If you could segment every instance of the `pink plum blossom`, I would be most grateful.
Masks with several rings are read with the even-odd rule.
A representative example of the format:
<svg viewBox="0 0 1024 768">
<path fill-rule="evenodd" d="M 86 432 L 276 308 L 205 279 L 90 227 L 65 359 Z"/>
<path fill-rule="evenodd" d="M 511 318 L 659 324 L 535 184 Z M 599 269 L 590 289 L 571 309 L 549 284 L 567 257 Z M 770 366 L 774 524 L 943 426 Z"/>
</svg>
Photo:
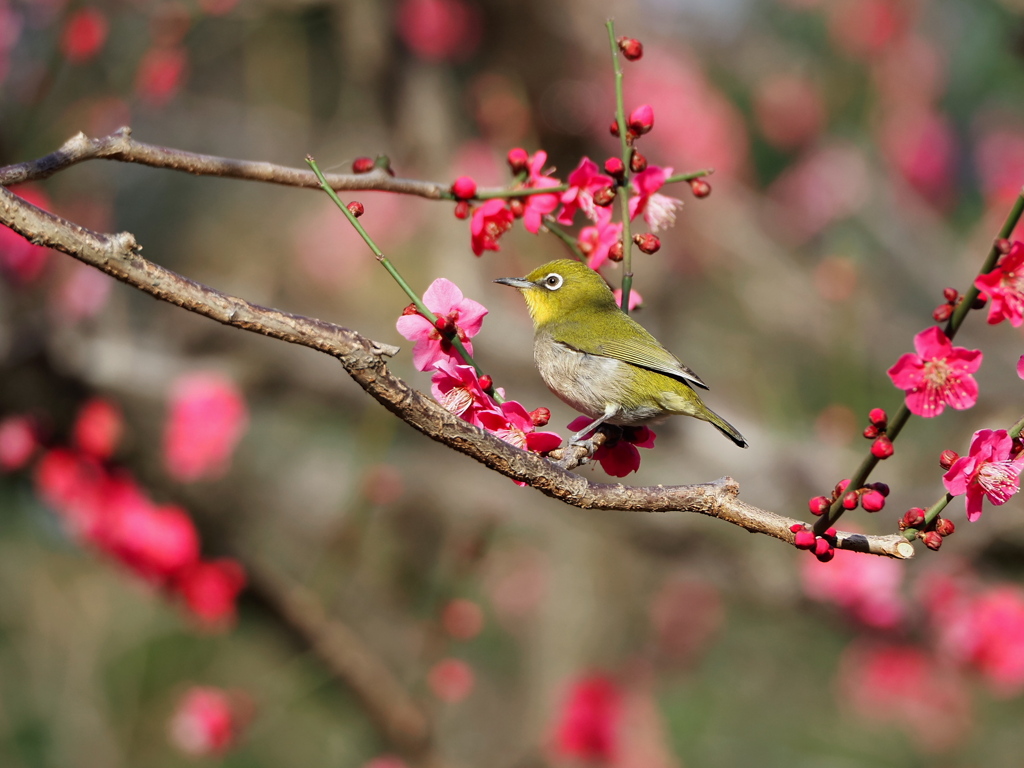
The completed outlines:
<svg viewBox="0 0 1024 768">
<path fill-rule="evenodd" d="M 1024 243 L 1015 240 L 1008 252 L 991 272 L 978 276 L 973 283 L 977 289 L 988 295 L 990 301 L 989 306 L 988 323 L 994 325 L 1006 320 L 1014 327 L 1020 327 L 1024 321 Z"/>
<path fill-rule="evenodd" d="M 998 506 L 1004 504 L 1020 489 L 1019 475 L 1024 467 L 1024 453 L 1012 458 L 1013 441 L 1005 430 L 985 430 L 974 432 L 968 455 L 959 457 L 950 467 L 943 477 L 944 484 L 949 494 L 965 496 L 968 521 L 976 521 L 981 516 L 983 499 L 987 497 L 991 503 Z"/>
<path fill-rule="evenodd" d="M 180 751 L 192 756 L 222 755 L 234 745 L 245 717 L 240 717 L 238 697 L 227 691 L 217 688 L 196 686 L 188 690 L 182 698 L 169 725 L 170 740 Z"/>
<path fill-rule="evenodd" d="M 537 431 L 532 419 L 522 404 L 512 399 L 501 404 L 497 410 L 481 411 L 478 416 L 479 424 L 488 431 L 493 433 L 503 440 L 521 449 L 539 453 L 545 453 L 559 447 L 563 441 L 557 433 L 542 431 Z"/>
<path fill-rule="evenodd" d="M 472 343 L 468 340 L 479 332 L 484 318 L 488 311 L 484 306 L 473 300 L 466 298 L 455 284 L 444 278 L 438 278 L 428 288 L 423 296 L 423 304 L 441 320 L 447 322 L 471 355 L 473 350 Z M 437 362 L 450 359 L 462 360 L 448 336 L 442 334 L 435 325 L 417 312 L 400 316 L 395 326 L 400 334 L 414 343 L 413 362 L 417 370 L 424 371 L 432 370 Z"/>
<path fill-rule="evenodd" d="M 638 448 L 653 448 L 656 437 L 655 433 L 645 426 L 620 427 L 621 435 L 617 437 L 610 435 L 606 441 L 596 449 L 593 457 L 610 476 L 623 477 L 638 470 L 641 460 Z M 593 420 L 588 417 L 580 416 L 567 425 L 570 430 L 580 430 Z M 594 434 L 593 430 L 584 436 L 587 440 Z"/>
<path fill-rule="evenodd" d="M 599 209 L 599 217 L 595 225 L 585 227 L 580 230 L 577 240 L 577 245 L 585 256 L 591 269 L 597 270 L 608 261 L 610 249 L 621 240 L 623 227 L 622 223 L 611 223 L 611 216 L 607 209 Z"/>
<path fill-rule="evenodd" d="M 214 372 L 199 372 L 181 376 L 171 385 L 170 408 L 164 435 L 164 460 L 167 471 L 174 478 L 182 482 L 191 482 L 201 479 L 218 477 L 227 470 L 232 453 L 248 426 L 248 410 L 243 396 L 237 385 L 225 375 Z"/>
<path fill-rule="evenodd" d="M 32 458 L 39 446 L 35 425 L 31 417 L 20 415 L 6 417 L 0 421 L 0 472 L 13 472 L 26 466 Z"/>
<path fill-rule="evenodd" d="M 463 660 L 454 658 L 445 658 L 436 663 L 430 670 L 427 677 L 427 682 L 431 690 L 437 698 L 446 703 L 452 704 L 460 702 L 471 694 L 475 685 L 475 675 L 471 666 Z"/>
<path fill-rule="evenodd" d="M 575 680 L 571 685 L 556 722 L 554 750 L 558 756 L 577 760 L 590 765 L 608 765 L 614 761 L 619 750 L 623 709 L 623 694 L 618 685 L 605 675 L 595 674 Z"/>
<path fill-rule="evenodd" d="M 630 312 L 643 305 L 643 296 L 634 288 L 630 291 L 628 311 Z M 621 306 L 622 298 L 622 289 L 614 289 L 613 292 L 614 299 L 617 306 Z"/>
<path fill-rule="evenodd" d="M 598 208 L 594 203 L 593 194 L 598 191 L 613 185 L 614 181 L 611 176 L 601 173 L 599 166 L 591 159 L 583 157 L 576 169 L 571 172 L 567 180 L 570 188 L 561 194 L 561 202 L 563 206 L 556 220 L 562 224 L 572 224 L 576 211 L 581 210 L 591 220 L 599 223 Z"/>
<path fill-rule="evenodd" d="M 665 179 L 672 175 L 673 169 L 668 167 L 663 168 L 655 165 L 649 165 L 645 170 L 633 176 L 631 183 L 635 194 L 629 201 L 629 213 L 631 221 L 641 214 L 653 232 L 672 226 L 675 221 L 675 210 L 683 205 L 681 200 L 664 195 L 657 191 L 665 184 Z"/>
<path fill-rule="evenodd" d="M 245 572 L 238 562 L 229 557 L 210 561 L 196 561 L 176 575 L 173 586 L 174 590 L 181 595 L 188 610 L 207 629 L 222 630 L 228 628 L 234 623 L 237 599 L 246 582 Z"/>
<path fill-rule="evenodd" d="M 972 374 L 978 370 L 982 361 L 982 352 L 954 346 L 939 327 L 933 326 L 917 334 L 914 339 L 916 354 L 906 353 L 888 370 L 888 374 L 896 387 L 906 391 L 906 404 L 910 411 L 916 415 L 928 418 L 940 415 L 947 405 L 958 410 L 970 408 L 976 403 L 978 395 L 978 386 Z"/>
<path fill-rule="evenodd" d="M 514 217 L 504 200 L 498 199 L 491 199 L 474 209 L 471 221 L 471 244 L 473 252 L 476 256 L 481 256 L 485 250 L 499 251 L 498 239 L 511 228 Z"/>
<path fill-rule="evenodd" d="M 41 275 L 49 260 L 50 249 L 32 243 L 8 227 L 0 227 L 0 272 L 19 284 L 26 284 L 34 281 Z M 36 187 L 27 185 L 15 187 L 10 190 L 27 202 L 44 210 L 53 208 L 47 193 Z"/>
<path fill-rule="evenodd" d="M 80 450 L 102 461 L 110 458 L 114 452 L 123 430 L 123 416 L 116 405 L 102 398 L 93 398 L 80 409 L 73 428 L 73 441 Z"/>
<path fill-rule="evenodd" d="M 457 364 L 451 359 L 439 360 L 435 365 L 431 388 L 434 399 L 454 414 L 471 423 L 481 427 L 478 416 L 481 411 L 498 409 L 498 405 L 485 391 L 473 366 Z"/>
<path fill-rule="evenodd" d="M 555 193 L 549 194 L 535 194 L 522 198 L 524 208 L 523 223 L 526 230 L 534 234 L 538 232 L 541 226 L 543 217 L 553 212 L 559 206 L 559 195 Z M 547 158 L 547 152 L 540 150 L 531 156 L 528 165 L 528 172 L 529 176 L 526 184 L 526 188 L 539 189 L 559 186 L 560 182 L 557 178 L 543 175 L 543 168 Z"/>
</svg>

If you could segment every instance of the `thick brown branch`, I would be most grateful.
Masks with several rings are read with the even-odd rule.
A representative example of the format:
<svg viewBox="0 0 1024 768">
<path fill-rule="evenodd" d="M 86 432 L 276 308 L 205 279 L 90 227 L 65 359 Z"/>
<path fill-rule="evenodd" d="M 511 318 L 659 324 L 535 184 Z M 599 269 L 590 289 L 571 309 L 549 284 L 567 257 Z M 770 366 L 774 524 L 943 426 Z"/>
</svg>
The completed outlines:
<svg viewBox="0 0 1024 768">
<path fill-rule="evenodd" d="M 763 533 L 791 543 L 794 535 L 788 528 L 798 521 L 755 507 L 737 499 L 738 485 L 730 478 L 698 485 L 635 487 L 590 482 L 537 455 L 519 449 L 458 418 L 389 372 L 383 358 L 397 353 L 396 348 L 373 341 L 343 327 L 257 305 L 200 284 L 143 259 L 132 234 L 107 235 L 95 233 L 35 207 L 5 189 L 0 189 L 0 222 L 34 242 L 60 250 L 156 297 L 231 326 L 317 349 L 339 359 L 351 377 L 386 408 L 424 434 L 515 480 L 523 481 L 550 496 L 580 508 L 653 512 L 686 511 L 716 517 L 752 532 Z M 840 533 L 838 547 L 901 558 L 913 557 L 914 547 L 899 535 L 875 536 Z"/>
</svg>

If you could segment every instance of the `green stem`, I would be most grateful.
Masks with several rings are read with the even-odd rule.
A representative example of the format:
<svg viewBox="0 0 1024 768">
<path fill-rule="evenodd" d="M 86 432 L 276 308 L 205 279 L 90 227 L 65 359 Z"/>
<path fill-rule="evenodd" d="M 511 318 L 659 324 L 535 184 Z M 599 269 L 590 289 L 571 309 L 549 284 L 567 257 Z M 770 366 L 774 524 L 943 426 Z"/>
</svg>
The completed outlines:
<svg viewBox="0 0 1024 768">
<path fill-rule="evenodd" d="M 526 188 L 507 190 L 479 191 L 474 199 L 481 200 L 500 198 L 500 199 L 526 197 L 542 194 L 552 194 L 567 191 L 571 186 L 567 184 L 559 184 L 561 185 L 541 188 Z"/>
<path fill-rule="evenodd" d="M 966 291 L 961 302 L 950 318 L 945 329 L 945 335 L 952 340 L 962 324 L 973 303 L 980 293 L 972 281 L 970 288 Z M 820 535 L 837 522 L 846 511 L 842 505 L 843 493 L 832 504 L 826 514 L 822 515 L 815 524 L 813 529 L 816 535 Z M 1024 212 L 1024 190 L 1022 190 L 998 233 L 997 240 L 1009 238 Z M 869 452 L 851 479 L 848 490 L 854 491 L 862 487 L 879 461 Z M 893 442 L 912 415 L 904 402 L 888 426 L 886 433 Z M 978 274 L 986 274 L 994 268 L 1002 252 L 994 242 Z M 913 532 L 917 529 L 906 529 Z"/>
<path fill-rule="evenodd" d="M 388 272 L 416 307 L 418 312 L 430 322 L 435 323 L 438 317 L 422 303 L 421 298 L 414 292 L 387 257 L 383 253 L 359 222 L 355 216 L 340 199 L 334 190 L 329 185 L 315 160 L 310 154 L 305 159 L 317 177 L 320 186 L 343 213 L 370 249 L 378 261 Z M 475 369 L 478 375 L 483 375 L 483 371 L 468 352 L 457 335 L 451 338 L 451 342 L 464 361 Z M 499 402 L 503 402 L 496 392 L 488 391 Z"/>
<path fill-rule="evenodd" d="M 619 192 L 620 212 L 622 223 L 623 266 L 622 293 L 620 305 L 623 311 L 628 313 L 633 276 L 632 267 L 632 241 L 629 215 L 630 179 L 630 157 L 631 151 L 627 137 L 628 131 L 625 118 L 623 88 L 623 73 L 614 31 L 614 21 L 610 19 L 605 22 L 609 37 L 613 64 L 616 104 L 616 117 L 619 133 L 621 158 L 624 166 L 624 180 Z"/>
<path fill-rule="evenodd" d="M 569 234 L 559 225 L 555 221 L 551 216 L 544 217 L 544 225 L 548 230 L 565 244 L 575 259 L 586 264 L 586 259 L 579 247 L 576 238 Z"/>
<path fill-rule="evenodd" d="M 676 174 L 666 178 L 664 183 L 667 184 L 688 181 L 708 176 L 714 174 L 714 169 L 709 168 L 683 174 Z"/>
</svg>

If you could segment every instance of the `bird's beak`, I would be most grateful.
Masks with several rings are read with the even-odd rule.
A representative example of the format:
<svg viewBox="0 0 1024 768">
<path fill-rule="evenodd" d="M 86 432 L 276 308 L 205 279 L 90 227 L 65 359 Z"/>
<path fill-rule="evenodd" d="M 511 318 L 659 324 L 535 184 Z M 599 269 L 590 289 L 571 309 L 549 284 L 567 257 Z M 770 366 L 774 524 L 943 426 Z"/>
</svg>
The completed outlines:
<svg viewBox="0 0 1024 768">
<path fill-rule="evenodd" d="M 534 283 L 524 278 L 505 277 L 496 279 L 493 282 L 521 289 L 534 288 Z"/>
</svg>

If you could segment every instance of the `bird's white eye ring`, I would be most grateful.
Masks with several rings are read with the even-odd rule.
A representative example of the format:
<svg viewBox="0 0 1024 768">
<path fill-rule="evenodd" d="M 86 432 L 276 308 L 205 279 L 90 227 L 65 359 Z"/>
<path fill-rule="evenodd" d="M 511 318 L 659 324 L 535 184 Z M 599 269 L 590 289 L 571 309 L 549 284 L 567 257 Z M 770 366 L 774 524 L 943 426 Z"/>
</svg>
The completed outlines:
<svg viewBox="0 0 1024 768">
<path fill-rule="evenodd" d="M 563 285 L 563 277 L 557 273 L 551 273 L 544 278 L 543 283 L 544 287 L 552 291 L 558 290 Z"/>
</svg>

